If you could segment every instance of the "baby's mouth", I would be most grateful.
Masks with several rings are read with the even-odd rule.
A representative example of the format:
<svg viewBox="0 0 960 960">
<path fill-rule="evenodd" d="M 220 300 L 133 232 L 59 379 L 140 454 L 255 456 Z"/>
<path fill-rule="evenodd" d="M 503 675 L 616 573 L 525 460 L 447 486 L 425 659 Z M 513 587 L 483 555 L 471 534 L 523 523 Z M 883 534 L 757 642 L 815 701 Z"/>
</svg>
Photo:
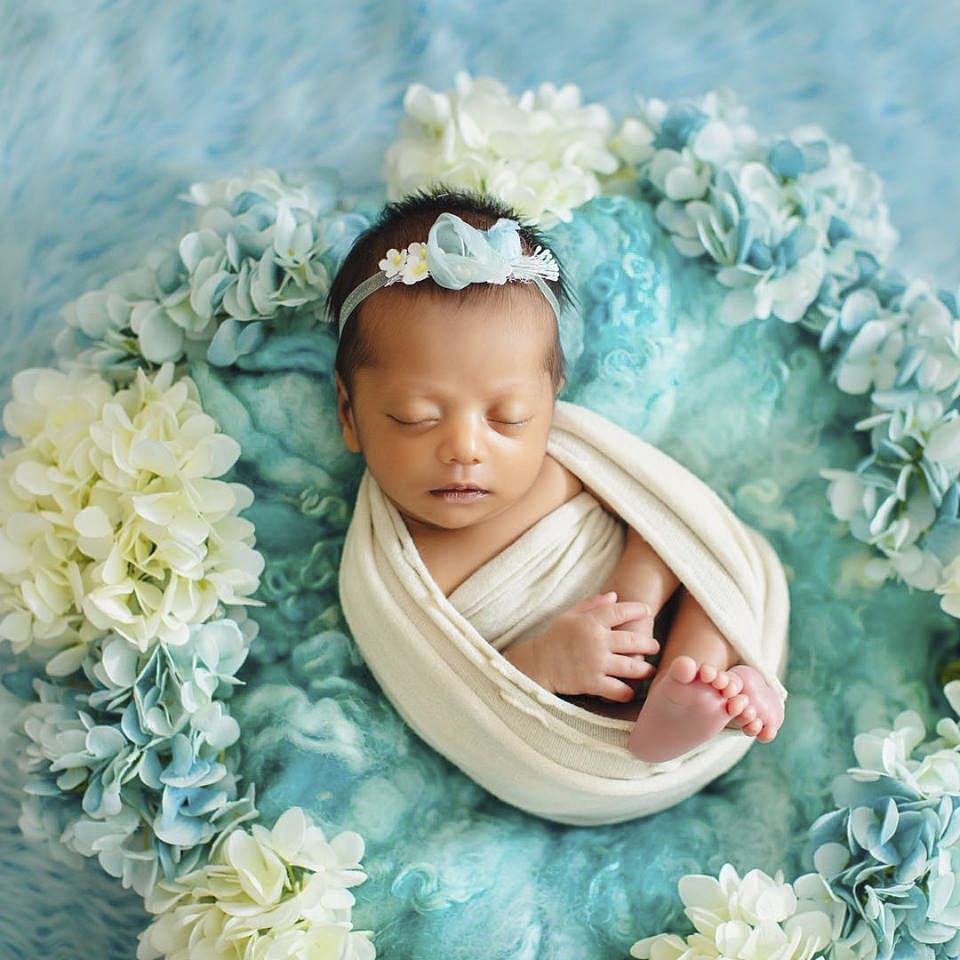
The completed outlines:
<svg viewBox="0 0 960 960">
<path fill-rule="evenodd" d="M 466 501 L 476 499 L 486 495 L 487 491 L 474 485 L 467 485 L 465 486 L 450 486 L 431 490 L 429 494 L 448 500 L 455 500 Z"/>
</svg>

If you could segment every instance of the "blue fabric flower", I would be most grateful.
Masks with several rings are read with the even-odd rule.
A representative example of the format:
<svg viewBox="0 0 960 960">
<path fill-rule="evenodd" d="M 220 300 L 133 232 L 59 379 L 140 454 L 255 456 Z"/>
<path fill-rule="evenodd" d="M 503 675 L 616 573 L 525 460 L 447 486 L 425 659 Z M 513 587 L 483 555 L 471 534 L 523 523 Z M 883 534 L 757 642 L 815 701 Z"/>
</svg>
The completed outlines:
<svg viewBox="0 0 960 960">
<path fill-rule="evenodd" d="M 516 222 L 502 217 L 487 231 L 480 230 L 464 222 L 461 218 L 449 213 L 441 213 L 430 229 L 426 246 L 426 257 L 431 278 L 438 284 L 449 289 L 460 289 L 474 282 L 506 283 L 510 268 L 509 259 L 523 255 Z"/>
</svg>

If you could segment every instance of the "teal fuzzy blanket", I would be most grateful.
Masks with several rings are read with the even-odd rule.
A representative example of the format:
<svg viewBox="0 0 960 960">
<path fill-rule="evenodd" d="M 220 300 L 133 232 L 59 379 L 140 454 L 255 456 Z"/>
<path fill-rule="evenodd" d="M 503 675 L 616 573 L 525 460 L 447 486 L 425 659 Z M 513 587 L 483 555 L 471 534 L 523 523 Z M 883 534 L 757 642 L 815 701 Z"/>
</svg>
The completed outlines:
<svg viewBox="0 0 960 960">
<path fill-rule="evenodd" d="M 686 873 L 716 873 L 724 862 L 797 876 L 807 827 L 831 805 L 830 781 L 853 762 L 852 736 L 912 707 L 930 724 L 947 710 L 934 681 L 934 663 L 956 646 L 956 625 L 939 610 L 936 596 L 890 584 L 875 592 L 858 586 L 850 563 L 863 546 L 845 535 L 829 511 L 820 467 L 852 467 L 862 451 L 851 429 L 866 401 L 841 394 L 828 382 L 828 362 L 803 330 L 773 320 L 726 328 L 716 322 L 722 293 L 699 265 L 676 254 L 646 205 L 623 197 L 593 200 L 552 231 L 576 281 L 585 310 L 563 333 L 570 373 L 561 397 L 592 408 L 665 450 L 713 486 L 740 516 L 768 536 L 789 571 L 792 606 L 787 715 L 781 734 L 689 800 L 656 816 L 610 827 L 569 828 L 531 818 L 486 794 L 412 734 L 383 697 L 348 634 L 337 604 L 336 565 L 363 462 L 342 448 L 331 383 L 335 341 L 327 332 L 273 339 L 231 371 L 193 365 L 204 407 L 243 447 L 234 475 L 254 489 L 257 545 L 266 558 L 258 634 L 230 704 L 242 728 L 240 773 L 257 784 L 257 806 L 268 825 L 290 806 L 300 805 L 331 835 L 348 828 L 364 836 L 366 881 L 355 889 L 354 928 L 372 930 L 379 958 L 618 958 L 641 936 L 686 928 L 675 884 Z M 942 92 L 960 84 L 957 64 L 944 59 L 952 4 L 931 5 L 928 26 L 897 29 L 894 5 L 736 6 L 700 1 L 682 11 L 619 2 L 586 24 L 583 8 L 555 11 L 519 3 L 362 5 L 204 6 L 176 2 L 144 11 L 133 4 L 0 6 L 0 80 L 14 108 L 0 121 L 6 174 L 0 197 L 7 224 L 0 267 L 5 282 L 3 398 L 16 369 L 47 362 L 57 307 L 134 263 L 158 235 L 172 235 L 187 219 L 172 197 L 198 177 L 226 175 L 258 159 L 289 170 L 320 161 L 343 169 L 346 183 L 376 201 L 379 162 L 399 116 L 399 97 L 411 79 L 446 87 L 458 66 L 495 74 L 517 92 L 536 78 L 579 82 L 613 110 L 628 107 L 627 93 L 699 92 L 727 82 L 758 104 L 755 125 L 779 130 L 801 119 L 821 122 L 839 139 L 867 143 L 859 159 L 888 174 L 904 269 L 946 284 L 956 246 L 945 213 L 960 197 L 947 155 L 956 149 L 955 107 Z M 90 861 L 53 860 L 47 848 L 26 842 L 17 828 L 19 775 L 8 749 L 0 767 L 0 957 L 131 958 L 148 917 L 138 898 Z M 650 271 L 624 271 L 626 251 L 646 258 Z M 7 727 L 17 705 L 5 694 L 1 713 Z M 809 80 L 825 63 L 829 82 Z"/>
</svg>

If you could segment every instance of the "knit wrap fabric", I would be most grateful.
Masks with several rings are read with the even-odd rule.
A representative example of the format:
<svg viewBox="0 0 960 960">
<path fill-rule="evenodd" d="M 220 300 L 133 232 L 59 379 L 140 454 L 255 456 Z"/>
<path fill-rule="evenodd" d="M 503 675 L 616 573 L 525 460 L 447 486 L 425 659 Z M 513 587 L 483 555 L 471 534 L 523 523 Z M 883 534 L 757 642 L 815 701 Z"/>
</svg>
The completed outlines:
<svg viewBox="0 0 960 960">
<path fill-rule="evenodd" d="M 588 535 L 571 537 L 572 551 L 559 554 L 549 540 L 552 521 L 569 531 L 569 517 L 558 510 L 544 518 L 491 561 L 446 597 L 430 575 L 400 514 L 367 470 L 362 478 L 341 561 L 339 587 L 343 611 L 358 646 L 382 690 L 409 726 L 427 743 L 493 795 L 534 815 L 569 825 L 609 824 L 644 816 L 676 804 L 730 768 L 755 741 L 731 727 L 680 757 L 661 763 L 642 762 L 626 749 L 632 722 L 597 715 L 546 690 L 511 664 L 502 651 L 543 624 L 546 601 L 563 608 L 600 586 L 622 550 L 622 530 L 597 521 L 596 512 L 582 494 L 567 503 Z M 711 489 L 671 457 L 589 408 L 557 400 L 546 451 L 586 483 L 644 537 L 706 611 L 746 664 L 756 667 L 783 699 L 789 596 L 781 563 L 764 537 L 738 519 Z"/>
</svg>

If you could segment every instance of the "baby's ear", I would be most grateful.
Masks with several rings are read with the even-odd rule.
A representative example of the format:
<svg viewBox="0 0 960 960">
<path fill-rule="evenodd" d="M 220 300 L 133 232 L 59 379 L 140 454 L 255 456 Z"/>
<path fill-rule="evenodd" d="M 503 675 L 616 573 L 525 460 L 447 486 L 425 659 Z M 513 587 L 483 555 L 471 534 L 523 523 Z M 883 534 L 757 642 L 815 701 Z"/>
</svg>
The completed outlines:
<svg viewBox="0 0 960 960">
<path fill-rule="evenodd" d="M 336 402 L 337 416 L 342 428 L 344 443 L 348 450 L 355 453 L 361 452 L 355 425 L 353 413 L 348 394 L 339 373 L 335 371 L 335 379 L 337 395 Z"/>
</svg>

